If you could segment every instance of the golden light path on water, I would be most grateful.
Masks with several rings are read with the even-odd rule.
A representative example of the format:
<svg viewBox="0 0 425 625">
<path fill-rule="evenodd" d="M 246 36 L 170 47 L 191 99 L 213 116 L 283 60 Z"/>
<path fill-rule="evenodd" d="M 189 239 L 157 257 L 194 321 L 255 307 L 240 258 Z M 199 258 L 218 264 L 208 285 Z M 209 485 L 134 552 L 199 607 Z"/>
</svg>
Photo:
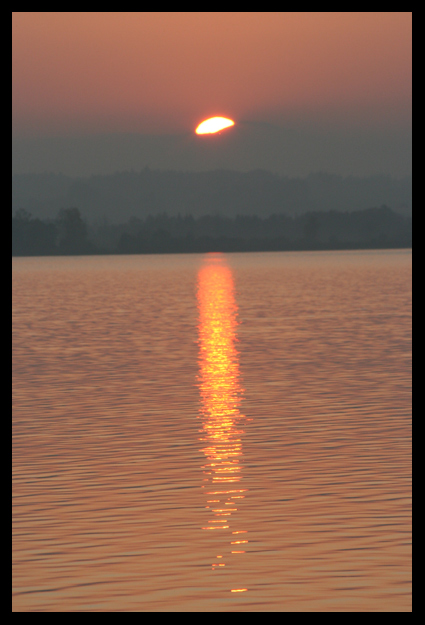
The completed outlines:
<svg viewBox="0 0 425 625">
<path fill-rule="evenodd" d="M 234 286 L 232 273 L 222 254 L 208 254 L 198 274 L 199 342 L 199 360 L 200 366 L 199 385 L 202 405 L 200 416 L 202 422 L 200 442 L 207 461 L 203 467 L 207 503 L 206 507 L 210 512 L 210 517 L 202 529 L 229 532 L 230 554 L 243 554 L 248 543 L 247 531 L 236 526 L 235 514 L 238 508 L 238 502 L 245 497 L 247 489 L 243 489 L 241 460 L 242 452 L 240 403 L 243 391 L 240 381 L 238 353 L 235 347 L 237 319 L 237 307 L 234 295 Z M 213 570 L 226 566 L 226 553 L 218 553 L 212 565 Z M 230 592 L 245 592 L 247 588 L 232 588 Z"/>
</svg>

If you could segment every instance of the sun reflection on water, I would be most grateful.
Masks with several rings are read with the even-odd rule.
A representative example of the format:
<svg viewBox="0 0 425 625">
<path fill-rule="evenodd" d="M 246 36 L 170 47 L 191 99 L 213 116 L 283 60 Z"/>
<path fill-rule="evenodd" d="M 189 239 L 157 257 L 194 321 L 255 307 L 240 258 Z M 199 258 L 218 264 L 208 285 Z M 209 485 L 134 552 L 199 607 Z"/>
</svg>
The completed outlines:
<svg viewBox="0 0 425 625">
<path fill-rule="evenodd" d="M 202 468 L 208 484 L 204 486 L 207 496 L 206 508 L 210 511 L 211 517 L 203 529 L 208 530 L 230 530 L 228 554 L 245 554 L 244 549 L 248 542 L 245 531 L 235 526 L 238 499 L 243 499 L 247 490 L 242 487 L 242 445 L 241 436 L 243 432 L 239 407 L 243 391 L 240 381 L 238 353 L 235 346 L 237 321 L 237 307 L 234 295 L 234 286 L 232 273 L 222 254 L 208 254 L 198 274 L 199 340 L 199 357 L 200 367 L 199 384 L 201 399 L 201 415 L 202 423 L 200 440 L 203 444 L 202 450 L 206 457 L 206 463 Z M 221 553 L 212 564 L 213 569 L 225 566 L 224 557 Z M 243 534 L 243 540 L 233 540 L 235 534 Z M 232 589 L 231 592 L 241 592 L 247 589 Z"/>
</svg>

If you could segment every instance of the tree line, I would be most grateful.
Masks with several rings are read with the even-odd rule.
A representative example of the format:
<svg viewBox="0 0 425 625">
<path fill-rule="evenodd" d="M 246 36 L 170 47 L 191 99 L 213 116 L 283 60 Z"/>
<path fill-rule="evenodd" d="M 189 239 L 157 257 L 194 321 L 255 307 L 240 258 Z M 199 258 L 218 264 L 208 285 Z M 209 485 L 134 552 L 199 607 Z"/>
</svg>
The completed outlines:
<svg viewBox="0 0 425 625">
<path fill-rule="evenodd" d="M 123 224 L 111 224 L 105 219 L 89 224 L 83 218 L 79 209 L 75 207 L 61 209 L 54 220 L 42 220 L 34 217 L 25 209 L 18 209 L 12 217 L 12 255 L 20 256 L 43 255 L 124 254 L 150 253 L 259 251 L 392 248 L 410 247 L 412 243 L 412 220 L 395 212 L 386 206 L 358 211 L 348 212 L 335 211 L 306 213 L 296 217 L 280 214 L 263 217 L 252 215 L 239 215 L 232 217 L 221 215 L 207 215 L 196 217 L 189 215 L 150 215 L 143 219 L 133 217 Z"/>
</svg>

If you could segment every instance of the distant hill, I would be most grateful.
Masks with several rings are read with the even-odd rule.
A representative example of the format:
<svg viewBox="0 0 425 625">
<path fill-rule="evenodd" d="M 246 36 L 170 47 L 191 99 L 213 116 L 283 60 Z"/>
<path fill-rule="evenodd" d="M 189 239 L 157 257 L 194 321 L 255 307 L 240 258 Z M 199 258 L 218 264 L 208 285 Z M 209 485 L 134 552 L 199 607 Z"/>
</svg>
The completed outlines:
<svg viewBox="0 0 425 625">
<path fill-rule="evenodd" d="M 305 177 L 312 172 L 331 172 L 338 175 L 362 177 L 380 174 L 389 175 L 399 178 L 412 174 L 412 146 L 411 131 L 376 127 L 367 130 L 353 127 L 344 129 L 338 124 L 328 128 L 291 127 L 256 121 L 239 120 L 235 126 L 221 133 L 199 137 L 192 130 L 176 134 L 158 134 L 123 133 L 50 136 L 12 137 L 12 174 L 41 173 L 62 173 L 73 177 L 112 174 L 118 171 L 140 171 L 147 167 L 153 170 L 180 172 L 210 172 L 218 170 L 247 172 L 262 170 L 291 178 Z"/>
<path fill-rule="evenodd" d="M 97 175 L 85 178 L 74 178 L 59 174 L 19 174 L 12 176 L 12 212 L 23 208 L 37 218 L 54 218 L 61 208 L 78 207 L 89 223 L 106 218 L 112 223 L 121 223 L 132 217 L 144 218 L 148 215 L 158 215 L 163 213 L 199 216 L 219 214 L 224 216 L 253 215 L 264 217 L 274 214 L 284 214 L 296 216 L 309 212 L 334 210 L 343 212 L 362 210 L 375 206 L 387 205 L 397 212 L 410 217 L 412 206 L 412 179 L 408 177 L 398 180 L 389 176 L 347 177 L 322 173 L 312 174 L 304 178 L 291 178 L 259 170 L 244 172 L 225 170 L 192 173 L 152 170 L 146 168 L 139 172 L 123 172 L 107 175 Z"/>
</svg>

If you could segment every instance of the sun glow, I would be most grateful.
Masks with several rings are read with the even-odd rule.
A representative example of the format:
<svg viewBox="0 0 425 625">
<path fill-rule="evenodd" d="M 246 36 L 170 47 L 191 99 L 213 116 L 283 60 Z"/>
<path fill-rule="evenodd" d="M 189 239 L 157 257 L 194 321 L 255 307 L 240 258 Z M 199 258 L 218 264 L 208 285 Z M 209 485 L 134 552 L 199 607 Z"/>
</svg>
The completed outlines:
<svg viewBox="0 0 425 625">
<path fill-rule="evenodd" d="M 222 117 L 213 117 L 206 120 L 199 124 L 195 130 L 196 134 L 209 134 L 216 133 L 226 128 L 233 126 L 236 123 L 230 119 Z"/>
</svg>

